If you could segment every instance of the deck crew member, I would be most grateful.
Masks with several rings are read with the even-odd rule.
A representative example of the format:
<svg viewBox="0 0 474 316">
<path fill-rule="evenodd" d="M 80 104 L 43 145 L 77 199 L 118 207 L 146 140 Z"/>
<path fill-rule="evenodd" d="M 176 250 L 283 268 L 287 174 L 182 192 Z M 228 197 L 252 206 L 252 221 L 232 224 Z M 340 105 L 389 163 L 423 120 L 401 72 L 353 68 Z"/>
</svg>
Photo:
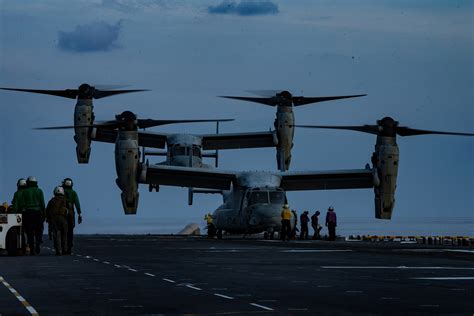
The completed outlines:
<svg viewBox="0 0 474 316">
<path fill-rule="evenodd" d="M 21 194 L 21 191 L 27 187 L 27 184 L 26 179 L 22 178 L 20 178 L 17 182 L 17 191 L 15 192 L 12 200 L 11 203 L 13 210 L 14 213 L 22 213 L 22 210 L 18 208 L 19 195 Z"/>
<path fill-rule="evenodd" d="M 64 194 L 68 203 L 68 208 L 69 212 L 67 217 L 68 221 L 68 231 L 67 229 L 68 240 L 67 244 L 68 248 L 65 254 L 71 254 L 72 249 L 73 245 L 73 233 L 75 225 L 75 209 L 78 215 L 77 220 L 78 224 L 82 224 L 82 214 L 79 199 L 77 194 L 75 190 L 73 190 L 73 182 L 71 178 L 65 178 L 63 181 L 62 186 L 64 190 Z"/>
<path fill-rule="evenodd" d="M 300 239 L 303 240 L 307 240 L 308 238 L 308 224 L 310 220 L 308 215 L 309 213 L 308 211 L 304 211 L 300 216 L 301 230 L 300 235 Z"/>
<path fill-rule="evenodd" d="M 68 232 L 68 203 L 64 195 L 64 189 L 60 186 L 56 186 L 53 192 L 54 196 L 48 203 L 46 210 L 47 220 L 51 229 L 53 236 L 55 250 L 57 255 L 66 254 L 69 249 L 67 245 L 68 237 L 67 230 Z"/>
<path fill-rule="evenodd" d="M 333 207 L 331 206 L 330 206 L 326 215 L 326 225 L 328 228 L 329 237 L 328 239 L 332 241 L 333 241 L 337 238 L 336 237 L 337 217 Z"/>
<path fill-rule="evenodd" d="M 321 224 L 320 226 L 319 223 L 319 218 L 320 212 L 318 209 L 311 217 L 311 224 L 314 231 L 313 240 L 320 239 L 320 232 L 322 228 Z"/>
<path fill-rule="evenodd" d="M 281 221 L 282 225 L 281 232 L 281 240 L 286 240 L 284 239 L 290 240 L 291 236 L 292 233 L 290 219 L 291 221 L 292 213 L 287 203 L 283 207 L 281 214 Z"/>
<path fill-rule="evenodd" d="M 27 178 L 27 188 L 23 189 L 19 195 L 18 209 L 24 210 L 23 217 L 23 224 L 27 236 L 27 240 L 30 250 L 30 255 L 39 254 L 40 252 L 40 245 L 42 242 L 42 238 L 44 225 L 43 225 L 45 217 L 45 209 L 44 196 L 42 191 L 38 186 L 36 178 L 32 176 Z"/>
</svg>

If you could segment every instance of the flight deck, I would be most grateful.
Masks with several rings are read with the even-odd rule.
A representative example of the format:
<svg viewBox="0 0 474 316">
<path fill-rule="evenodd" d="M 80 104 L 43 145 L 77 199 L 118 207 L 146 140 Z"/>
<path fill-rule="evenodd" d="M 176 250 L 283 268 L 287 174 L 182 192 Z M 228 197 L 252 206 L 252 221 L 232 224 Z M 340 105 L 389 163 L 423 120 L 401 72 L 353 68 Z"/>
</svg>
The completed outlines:
<svg viewBox="0 0 474 316">
<path fill-rule="evenodd" d="M 346 314 L 369 315 L 436 315 L 440 314 L 469 315 L 474 314 L 474 246 L 450 247 L 438 245 L 360 242 L 297 241 L 261 240 L 236 238 L 225 240 L 210 240 L 203 237 L 186 237 L 143 235 L 85 235 L 76 237 L 73 256 L 55 256 L 51 241 L 45 241 L 40 256 L 0 257 L 0 315 L 7 315 L 267 315 L 342 315 Z"/>
</svg>

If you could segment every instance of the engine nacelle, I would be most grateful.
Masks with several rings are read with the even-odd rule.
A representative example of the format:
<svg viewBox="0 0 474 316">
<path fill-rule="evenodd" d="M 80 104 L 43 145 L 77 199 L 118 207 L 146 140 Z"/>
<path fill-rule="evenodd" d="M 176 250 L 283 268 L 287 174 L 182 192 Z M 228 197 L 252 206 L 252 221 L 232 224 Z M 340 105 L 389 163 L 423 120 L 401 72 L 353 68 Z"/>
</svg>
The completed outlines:
<svg viewBox="0 0 474 316">
<path fill-rule="evenodd" d="M 291 107 L 283 106 L 279 106 L 277 109 L 276 118 L 274 124 L 276 134 L 277 138 L 276 146 L 277 152 L 277 163 L 279 171 L 284 171 L 289 170 L 290 165 L 291 161 L 291 151 L 293 146 L 294 130 L 294 114 Z"/>
<path fill-rule="evenodd" d="M 399 158 L 399 151 L 395 137 L 391 137 L 377 136 L 377 140 L 372 158 L 372 162 L 373 166 L 376 170 L 379 181 L 374 185 L 375 201 L 375 217 L 379 219 L 391 219 L 392 214 L 395 204 L 395 196 Z"/>
<path fill-rule="evenodd" d="M 140 155 L 138 144 L 138 135 L 136 131 L 119 131 L 118 134 L 115 147 L 115 156 L 117 177 L 116 182 L 122 192 L 121 196 L 123 207 L 125 214 L 136 214 L 137 210 L 139 197 L 138 186 L 138 179 L 140 171 L 139 157 Z"/>
<path fill-rule="evenodd" d="M 78 163 L 84 164 L 88 163 L 91 151 L 91 139 L 90 135 L 91 129 L 90 125 L 92 125 L 94 121 L 94 117 L 92 109 L 92 100 L 78 100 L 75 109 L 74 118 L 75 134 L 74 139 L 77 145 L 76 148 L 76 152 Z"/>
</svg>

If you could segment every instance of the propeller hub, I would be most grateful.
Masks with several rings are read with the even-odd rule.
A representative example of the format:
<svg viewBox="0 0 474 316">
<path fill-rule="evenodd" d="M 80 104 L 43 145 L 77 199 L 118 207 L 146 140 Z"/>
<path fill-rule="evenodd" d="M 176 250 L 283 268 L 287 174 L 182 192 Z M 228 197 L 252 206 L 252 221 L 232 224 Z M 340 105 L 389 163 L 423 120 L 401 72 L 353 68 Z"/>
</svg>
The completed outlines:
<svg viewBox="0 0 474 316">
<path fill-rule="evenodd" d="M 130 121 L 134 121 L 138 118 L 137 117 L 133 112 L 129 111 L 125 111 L 120 114 L 116 115 L 116 119 L 120 121 L 124 121 L 125 122 Z"/>
<path fill-rule="evenodd" d="M 78 89 L 78 98 L 81 99 L 93 99 L 95 88 L 85 83 L 84 83 L 80 85 Z"/>
<path fill-rule="evenodd" d="M 292 95 L 288 90 L 287 92 L 286 90 L 276 94 L 277 102 L 278 105 L 285 106 L 292 106 L 293 104 L 293 99 Z"/>
<path fill-rule="evenodd" d="M 382 136 L 391 137 L 395 137 L 397 132 L 398 122 L 393 119 L 394 118 L 389 117 L 385 117 L 382 119 L 377 121 L 377 123 L 379 127 L 379 135 Z"/>
</svg>

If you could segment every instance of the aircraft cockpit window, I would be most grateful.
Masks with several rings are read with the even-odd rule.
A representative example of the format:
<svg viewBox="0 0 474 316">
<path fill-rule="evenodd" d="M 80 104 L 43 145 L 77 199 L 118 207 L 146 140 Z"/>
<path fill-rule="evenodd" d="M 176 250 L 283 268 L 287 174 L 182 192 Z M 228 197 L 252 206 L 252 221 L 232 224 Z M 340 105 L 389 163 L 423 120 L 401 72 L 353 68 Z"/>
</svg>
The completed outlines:
<svg viewBox="0 0 474 316">
<path fill-rule="evenodd" d="M 269 192 L 270 196 L 270 203 L 273 204 L 285 204 L 286 199 L 285 198 L 285 193 L 283 192 L 277 191 L 273 191 L 275 192 Z"/>
<path fill-rule="evenodd" d="M 192 149 L 192 155 L 195 157 L 201 157 L 201 149 L 199 147 L 195 146 L 193 146 Z"/>
<path fill-rule="evenodd" d="M 182 156 L 186 155 L 186 147 L 180 146 L 173 146 L 171 150 L 171 156 Z"/>
<path fill-rule="evenodd" d="M 268 191 L 264 191 L 256 192 L 255 191 L 251 193 L 249 200 L 249 205 L 254 204 L 268 204 Z"/>
</svg>

